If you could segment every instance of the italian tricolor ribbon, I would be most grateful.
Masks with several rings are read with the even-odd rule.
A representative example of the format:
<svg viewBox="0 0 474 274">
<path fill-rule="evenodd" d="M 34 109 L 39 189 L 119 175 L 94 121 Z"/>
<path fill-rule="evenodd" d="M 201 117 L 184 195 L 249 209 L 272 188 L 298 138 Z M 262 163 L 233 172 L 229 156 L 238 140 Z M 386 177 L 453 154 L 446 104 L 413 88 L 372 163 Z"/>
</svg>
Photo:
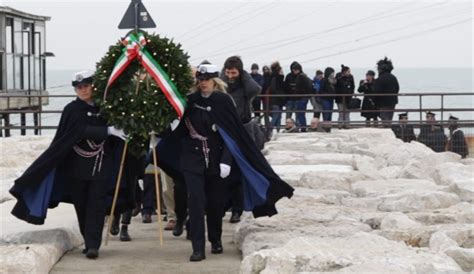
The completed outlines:
<svg viewBox="0 0 474 274">
<path fill-rule="evenodd" d="M 138 37 L 132 33 L 125 38 L 122 42 L 125 47 L 122 54 L 116 62 L 108 81 L 106 89 L 104 93 L 104 101 L 106 98 L 108 89 L 128 66 L 133 60 L 138 59 L 143 66 L 156 82 L 163 92 L 169 103 L 173 106 L 179 117 L 182 117 L 187 103 L 167 74 L 145 48 L 146 42 L 145 36 L 141 33 L 138 34 Z"/>
</svg>

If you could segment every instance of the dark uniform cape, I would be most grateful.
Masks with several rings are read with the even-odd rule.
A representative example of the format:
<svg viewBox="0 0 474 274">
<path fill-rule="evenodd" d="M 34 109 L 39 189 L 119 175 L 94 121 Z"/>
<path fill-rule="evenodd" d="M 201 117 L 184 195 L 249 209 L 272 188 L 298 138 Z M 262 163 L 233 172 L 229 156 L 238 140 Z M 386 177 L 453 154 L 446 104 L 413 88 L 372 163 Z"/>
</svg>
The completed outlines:
<svg viewBox="0 0 474 274">
<path fill-rule="evenodd" d="M 422 125 L 420 129 L 420 133 L 418 137 L 418 141 L 424 144 L 436 152 L 441 152 L 445 151 L 445 147 L 447 142 L 447 138 L 444 133 L 444 129 L 441 125 L 437 124 L 428 124 L 426 125 Z"/>
<path fill-rule="evenodd" d="M 404 142 L 410 142 L 414 140 L 416 140 L 416 135 L 415 137 L 414 129 L 413 125 L 403 125 L 405 126 L 399 125 L 394 125 L 393 127 L 392 125 L 392 130 L 397 138 L 401 139 Z"/>
<path fill-rule="evenodd" d="M 463 132 L 459 129 L 455 129 L 452 134 L 450 139 L 448 143 L 448 151 L 450 151 L 459 154 L 462 158 L 466 158 L 469 153 L 468 148 L 468 146 Z"/>
<path fill-rule="evenodd" d="M 234 103 L 229 95 L 221 92 L 213 92 L 208 99 L 211 107 L 210 116 L 217 126 L 217 128 L 225 144 L 232 155 L 235 163 L 232 168 L 236 167 L 240 169 L 244 199 L 244 209 L 247 211 L 252 211 L 255 217 L 267 216 L 271 216 L 277 213 L 275 203 L 281 198 L 285 196 L 289 198 L 292 196 L 294 189 L 281 179 L 272 169 L 265 158 L 246 131 L 236 111 Z M 185 127 L 184 122 L 184 118 L 188 115 L 186 111 L 178 128 L 165 138 L 158 145 L 158 164 L 166 173 L 172 177 L 183 178 L 179 169 L 179 160 L 181 132 L 180 128 Z M 201 96 L 200 92 L 196 92 L 188 96 L 188 107 L 193 105 Z"/>
<path fill-rule="evenodd" d="M 71 152 L 73 152 L 73 146 L 86 137 L 95 136 L 100 140 L 107 138 L 107 132 L 105 125 L 101 127 L 88 126 L 88 121 L 91 117 L 86 116 L 87 112 L 92 111 L 94 107 L 77 98 L 66 106 L 63 111 L 58 128 L 52 142 L 45 152 L 40 155 L 24 173 L 21 177 L 16 180 L 14 186 L 10 189 L 10 193 L 18 200 L 11 213 L 18 218 L 33 224 L 43 224 L 46 217 L 47 209 L 56 207 L 61 202 L 72 203 L 68 184 L 70 168 L 66 160 Z M 101 169 L 103 171 L 111 167 L 111 161 L 107 161 L 105 154 Z"/>
</svg>

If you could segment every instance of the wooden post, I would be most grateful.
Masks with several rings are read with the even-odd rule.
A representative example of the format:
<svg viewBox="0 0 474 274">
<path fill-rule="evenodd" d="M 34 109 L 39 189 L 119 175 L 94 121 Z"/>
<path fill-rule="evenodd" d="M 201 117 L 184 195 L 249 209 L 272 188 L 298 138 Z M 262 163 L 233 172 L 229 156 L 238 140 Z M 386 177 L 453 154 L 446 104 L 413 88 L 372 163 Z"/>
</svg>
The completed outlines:
<svg viewBox="0 0 474 274">
<path fill-rule="evenodd" d="M 153 145 L 152 149 L 154 164 L 154 174 L 155 180 L 157 208 L 158 214 L 157 212 L 158 220 L 158 231 L 160 242 L 161 247 L 163 244 L 162 226 L 161 209 L 160 184 L 158 178 L 158 173 L 157 160 L 156 149 Z"/>
<path fill-rule="evenodd" d="M 116 184 L 112 205 L 108 221 L 108 224 L 106 229 L 106 233 L 105 246 L 107 246 L 110 232 L 110 230 L 114 216 L 116 203 L 118 197 L 120 185 L 120 183 L 122 176 L 124 164 L 128 146 L 128 142 L 125 142 L 125 144 L 122 155 L 119 172 L 117 179 Z"/>
</svg>

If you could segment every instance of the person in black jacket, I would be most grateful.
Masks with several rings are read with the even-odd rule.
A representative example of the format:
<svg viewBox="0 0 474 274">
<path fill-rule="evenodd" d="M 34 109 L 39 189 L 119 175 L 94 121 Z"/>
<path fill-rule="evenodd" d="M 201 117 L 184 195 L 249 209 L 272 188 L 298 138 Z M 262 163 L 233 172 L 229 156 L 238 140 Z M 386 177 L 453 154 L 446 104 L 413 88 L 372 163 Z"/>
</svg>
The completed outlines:
<svg viewBox="0 0 474 274">
<path fill-rule="evenodd" d="M 349 128 L 350 118 L 350 113 L 348 107 L 351 98 L 355 88 L 354 79 L 352 75 L 349 67 L 341 65 L 341 72 L 336 75 L 336 80 L 337 80 L 335 88 L 336 94 L 346 95 L 344 96 L 336 96 L 335 101 L 336 101 L 339 113 L 338 122 L 338 128 Z"/>
<path fill-rule="evenodd" d="M 258 64 L 255 63 L 251 65 L 251 71 L 250 75 L 255 82 L 261 87 L 262 93 L 264 92 L 263 85 L 264 87 L 264 77 L 259 72 L 259 68 Z M 255 97 L 252 102 L 253 111 L 259 111 L 262 109 L 261 106 L 262 101 L 260 97 Z M 261 113 L 257 112 L 259 113 L 254 112 L 254 116 L 260 116 Z"/>
<path fill-rule="evenodd" d="M 468 148 L 468 147 L 463 131 L 459 129 L 458 122 L 459 118 L 452 116 L 450 116 L 448 120 L 449 127 L 450 133 L 450 137 L 448 143 L 448 151 L 450 151 L 459 154 L 462 158 L 466 158 L 469 153 Z"/>
<path fill-rule="evenodd" d="M 413 125 L 409 125 L 408 122 L 408 113 L 402 113 L 400 114 L 399 115 L 399 124 L 397 125 L 392 126 L 392 130 L 397 138 L 401 139 L 404 142 L 410 142 L 414 140 L 416 140 L 416 138 Z"/>
<path fill-rule="evenodd" d="M 21 219 L 34 224 L 43 224 L 48 209 L 56 206 L 61 202 L 73 203 L 76 211 L 80 230 L 85 242 L 85 248 L 83 252 L 87 258 L 93 259 L 98 258 L 106 212 L 107 179 L 115 175 L 113 156 L 116 140 L 107 136 L 112 135 L 125 140 L 126 136 L 123 131 L 114 127 L 107 126 L 107 121 L 100 115 L 98 106 L 94 104 L 92 97 L 93 89 L 93 72 L 87 71 L 75 73 L 72 83 L 77 95 L 76 99 L 65 106 L 54 139 L 46 151 L 40 155 L 15 183 L 10 192 L 18 201 L 13 209 L 12 214 Z"/>
<path fill-rule="evenodd" d="M 394 112 L 395 107 L 398 102 L 399 84 L 397 78 L 390 72 L 393 70 L 393 66 L 392 61 L 385 57 L 385 58 L 377 62 L 377 67 L 379 75 L 374 84 L 374 94 L 392 94 L 387 96 L 375 96 L 376 107 L 380 110 L 379 115 L 385 127 L 390 127 Z"/>
<path fill-rule="evenodd" d="M 295 61 L 290 66 L 291 72 L 285 77 L 285 82 L 287 93 L 292 95 L 299 94 L 305 95 L 314 93 L 312 82 L 308 77 L 303 71 L 302 67 L 299 63 Z M 287 112 L 286 119 L 291 118 L 292 110 L 296 110 L 295 114 L 296 118 L 296 124 L 303 132 L 306 131 L 307 122 L 306 121 L 306 113 L 309 97 L 289 97 L 287 104 Z"/>
<path fill-rule="evenodd" d="M 360 93 L 364 93 L 364 96 L 361 109 L 364 112 L 361 112 L 361 116 L 366 118 L 366 126 L 371 127 L 371 121 L 373 121 L 373 126 L 377 128 L 378 112 L 365 112 L 367 111 L 376 110 L 375 102 L 375 98 L 369 95 L 374 93 L 373 88 L 374 79 L 375 75 L 375 71 L 369 70 L 366 74 L 366 80 L 361 80 L 359 85 L 358 92 Z"/>
<path fill-rule="evenodd" d="M 270 86 L 268 90 L 270 95 L 284 95 L 285 91 L 284 77 L 282 69 L 278 61 L 271 64 L 271 75 Z M 269 104 L 272 112 L 271 115 L 271 124 L 274 129 L 275 127 L 278 133 L 281 128 L 281 123 L 282 109 L 284 105 L 285 98 L 281 97 L 269 97 Z"/>
<path fill-rule="evenodd" d="M 223 249 L 221 240 L 222 228 L 222 218 L 224 214 L 224 204 L 226 199 L 225 180 L 234 168 L 239 169 L 240 178 L 245 190 L 244 208 L 249 211 L 253 211 L 255 217 L 266 216 L 271 216 L 277 213 L 275 203 L 284 196 L 291 197 L 294 189 L 279 178 L 274 172 L 260 151 L 244 128 L 231 97 L 225 93 L 225 84 L 218 77 L 217 67 L 210 65 L 199 66 L 197 74 L 198 84 L 197 90 L 187 96 L 187 107 L 178 127 L 158 145 L 158 154 L 162 156 L 157 164 L 170 176 L 175 177 L 181 174 L 187 187 L 190 224 L 190 233 L 194 253 L 190 257 L 190 261 L 200 261 L 206 258 L 205 253 L 205 242 L 204 213 L 207 217 L 208 238 L 211 243 L 211 253 L 216 254 L 222 253 Z M 168 157 L 169 153 L 173 154 L 171 158 L 178 157 L 179 166 L 177 171 L 172 171 L 174 164 L 165 161 L 175 161 Z"/>
<path fill-rule="evenodd" d="M 320 90 L 320 94 L 327 96 L 321 97 L 322 101 L 323 111 L 323 120 L 328 124 L 329 122 L 329 131 L 330 129 L 330 124 L 332 120 L 332 113 L 334 106 L 334 97 L 329 94 L 335 94 L 335 86 L 336 82 L 334 69 L 331 67 L 327 67 L 324 72 L 324 77 L 321 82 Z"/>
</svg>

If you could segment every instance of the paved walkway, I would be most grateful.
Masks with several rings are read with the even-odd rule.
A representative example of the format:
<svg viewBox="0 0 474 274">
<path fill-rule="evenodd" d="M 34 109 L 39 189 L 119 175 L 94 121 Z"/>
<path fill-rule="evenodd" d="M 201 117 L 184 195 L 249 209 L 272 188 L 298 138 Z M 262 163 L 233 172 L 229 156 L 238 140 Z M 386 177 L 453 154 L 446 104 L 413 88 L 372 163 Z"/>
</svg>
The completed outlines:
<svg viewBox="0 0 474 274">
<path fill-rule="evenodd" d="M 188 262 L 191 254 L 191 242 L 185 239 L 185 233 L 179 238 L 173 236 L 170 231 L 163 231 L 164 240 L 163 247 L 159 243 L 156 218 L 154 216 L 152 224 L 143 224 L 139 215 L 132 219 L 132 223 L 129 227 L 129 232 L 132 238 L 132 242 L 120 242 L 117 236 L 110 236 L 108 246 L 101 247 L 99 258 L 95 260 L 88 260 L 81 253 L 83 246 L 66 253 L 50 272 L 53 273 L 137 273 L 141 274 L 148 273 L 238 273 L 241 260 L 241 253 L 232 242 L 233 226 L 228 222 L 229 216 L 224 218 L 223 239 L 224 253 L 219 255 L 210 254 L 210 242 L 206 248 L 206 260 L 199 262 Z"/>
</svg>

